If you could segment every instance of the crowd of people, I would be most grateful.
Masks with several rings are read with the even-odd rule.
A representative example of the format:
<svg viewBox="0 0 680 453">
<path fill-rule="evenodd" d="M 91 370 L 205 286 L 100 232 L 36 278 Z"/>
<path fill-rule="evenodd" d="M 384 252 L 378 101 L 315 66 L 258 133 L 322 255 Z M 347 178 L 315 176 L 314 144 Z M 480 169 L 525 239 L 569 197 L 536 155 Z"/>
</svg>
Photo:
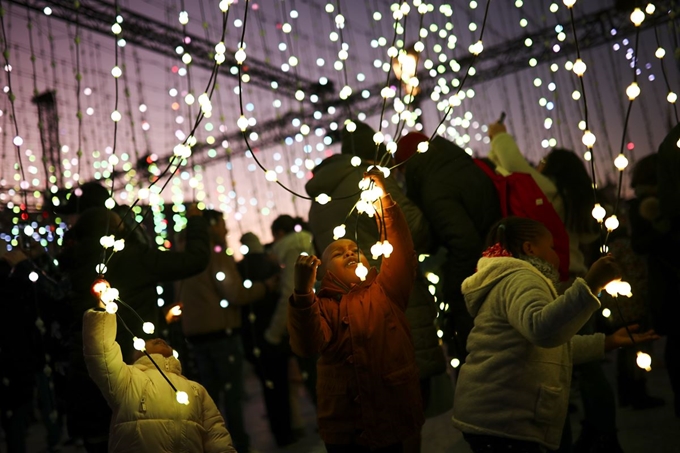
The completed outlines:
<svg viewBox="0 0 680 453">
<path fill-rule="evenodd" d="M 673 321 L 680 310 L 680 271 L 674 258 L 680 253 L 680 124 L 674 128 L 657 151 L 636 163 L 630 182 L 636 198 L 620 203 L 605 190 L 594 190 L 586 165 L 573 150 L 553 149 L 535 166 L 526 158 L 502 122 L 489 125 L 490 150 L 486 159 L 475 159 L 447 139 L 411 132 L 401 137 L 393 154 L 374 142 L 375 130 L 358 120 L 343 129 L 341 152 L 322 160 L 305 186 L 310 198 L 329 195 L 331 203 L 312 203 L 307 221 L 282 214 L 271 223 L 272 243 L 266 245 L 251 231 L 238 238 L 243 257 L 238 262 L 229 251 L 227 226 L 222 212 L 186 207 L 187 226 L 170 251 L 160 251 L 122 205 L 106 209 L 107 190 L 94 182 L 82 185 L 58 211 L 70 225 L 56 258 L 34 242 L 0 254 L 1 313 L 0 320 L 0 420 L 9 452 L 26 452 L 26 431 L 36 407 L 46 428 L 49 451 L 56 451 L 66 438 L 82 443 L 87 453 L 134 451 L 254 452 L 244 415 L 244 365 L 249 361 L 260 382 L 271 433 L 279 447 L 293 445 L 305 434 L 299 399 L 303 387 L 316 408 L 319 434 L 328 452 L 420 453 L 424 418 L 453 410 L 452 422 L 475 452 L 618 452 L 616 404 L 642 410 L 665 404 L 647 392 L 644 373 L 633 365 L 637 351 L 666 336 L 664 358 L 673 391 L 675 414 L 680 417 L 679 335 Z M 571 387 L 578 387 L 584 410 L 580 437 L 572 440 L 568 414 Z M 440 256 L 441 291 L 434 292 L 417 258 L 424 255 Z M 597 201 L 611 214 L 617 204 L 620 227 L 612 232 L 604 231 L 590 213 Z M 112 313 L 92 285 L 101 280 L 118 291 L 119 312 Z M 373 217 L 354 210 L 360 181 L 371 185 Z M 608 380 L 601 367 L 605 352 L 618 349 L 617 387 Z M 618 278 L 630 283 L 633 297 L 613 300 L 603 288 Z M 125 247 L 102 262 L 102 236 L 125 240 Z M 603 318 L 600 308 L 617 306 L 610 321 Z M 394 165 L 390 176 L 377 169 L 387 161 Z M 446 366 L 452 358 L 460 368 Z"/>
</svg>

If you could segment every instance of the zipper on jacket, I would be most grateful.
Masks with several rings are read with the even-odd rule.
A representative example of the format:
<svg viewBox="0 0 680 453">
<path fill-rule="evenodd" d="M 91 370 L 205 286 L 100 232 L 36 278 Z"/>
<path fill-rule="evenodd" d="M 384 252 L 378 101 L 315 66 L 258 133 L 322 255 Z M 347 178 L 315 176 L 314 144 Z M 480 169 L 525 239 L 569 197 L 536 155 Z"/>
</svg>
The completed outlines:
<svg viewBox="0 0 680 453">
<path fill-rule="evenodd" d="M 141 400 L 140 404 L 140 408 L 139 411 L 143 413 L 145 413 L 147 409 L 146 406 L 145 399 L 146 401 L 145 397 L 142 397 Z"/>
</svg>

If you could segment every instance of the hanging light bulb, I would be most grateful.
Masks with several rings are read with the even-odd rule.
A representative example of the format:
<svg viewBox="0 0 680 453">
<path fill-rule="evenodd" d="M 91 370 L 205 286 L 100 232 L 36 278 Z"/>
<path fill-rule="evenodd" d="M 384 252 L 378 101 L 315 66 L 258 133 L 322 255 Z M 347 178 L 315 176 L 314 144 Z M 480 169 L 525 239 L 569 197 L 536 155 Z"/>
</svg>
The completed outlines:
<svg viewBox="0 0 680 453">
<path fill-rule="evenodd" d="M 389 258 L 394 249 L 392 245 L 390 244 L 388 240 L 384 240 L 382 245 L 383 255 L 385 258 Z"/>
<path fill-rule="evenodd" d="M 645 18 L 645 14 L 639 7 L 634 9 L 630 16 L 630 20 L 633 22 L 636 27 L 641 25 Z"/>
<path fill-rule="evenodd" d="M 359 262 L 355 270 L 355 274 L 359 277 L 361 281 L 365 281 L 366 277 L 368 273 L 368 269 L 362 264 L 364 263 Z"/>
<path fill-rule="evenodd" d="M 657 58 L 661 59 L 665 56 L 666 52 L 662 47 L 659 47 L 655 52 L 656 59 Z"/>
<path fill-rule="evenodd" d="M 584 134 L 582 138 L 582 143 L 589 148 L 593 147 L 596 141 L 596 138 L 594 134 L 589 130 L 585 130 Z"/>
<path fill-rule="evenodd" d="M 345 236 L 346 232 L 346 228 L 344 224 L 337 226 L 333 229 L 333 240 L 337 240 Z"/>
<path fill-rule="evenodd" d="M 626 88 L 626 93 L 628 97 L 631 101 L 638 97 L 641 91 L 637 82 L 633 82 Z"/>
<path fill-rule="evenodd" d="M 637 351 L 636 363 L 639 368 L 643 369 L 648 372 L 651 371 L 651 364 L 652 360 L 650 355 L 641 351 Z"/>
<path fill-rule="evenodd" d="M 237 121 L 237 125 L 241 131 L 245 131 L 246 130 L 248 126 L 248 122 L 247 118 L 243 115 L 241 115 Z"/>
<path fill-rule="evenodd" d="M 586 71 L 587 67 L 585 63 L 584 63 L 582 59 L 579 58 L 574 62 L 572 70 L 577 76 L 582 77 Z"/>
<path fill-rule="evenodd" d="M 628 160 L 623 154 L 619 154 L 615 160 L 614 159 L 614 164 L 616 168 L 620 171 L 622 171 L 626 168 L 628 164 Z"/>
<path fill-rule="evenodd" d="M 671 91 L 671 92 L 668 93 L 667 97 L 667 101 L 672 104 L 676 102 L 677 100 L 677 94 Z"/>
<path fill-rule="evenodd" d="M 422 153 L 424 153 L 428 151 L 429 147 L 429 141 L 422 141 L 424 142 L 420 142 L 417 146 L 417 152 Z"/>
<path fill-rule="evenodd" d="M 149 322 L 144 322 L 142 328 L 142 329 L 146 334 L 151 335 L 154 333 L 155 329 L 155 327 L 153 323 Z"/>
<path fill-rule="evenodd" d="M 568 8 L 572 8 L 576 2 L 576 0 L 563 0 L 563 4 Z"/>
<path fill-rule="evenodd" d="M 133 340 L 133 345 L 136 350 L 143 351 L 145 350 L 145 340 L 137 337 L 134 337 Z"/>
<path fill-rule="evenodd" d="M 372 255 L 373 260 L 377 260 L 383 253 L 383 248 L 382 243 L 379 241 L 372 246 L 370 250 Z"/>
<path fill-rule="evenodd" d="M 324 205 L 328 203 L 331 199 L 332 198 L 328 195 L 324 193 L 320 193 L 315 199 L 319 204 Z"/>
<path fill-rule="evenodd" d="M 105 304 L 105 309 L 107 313 L 111 314 L 115 314 L 118 310 L 118 305 L 114 302 L 110 302 Z"/>
<path fill-rule="evenodd" d="M 189 403 L 189 398 L 187 393 L 183 391 L 177 391 L 176 396 L 177 402 L 184 405 L 188 405 Z"/>
<path fill-rule="evenodd" d="M 265 173 L 265 179 L 271 182 L 276 182 L 278 178 L 276 172 L 273 170 L 266 170 Z"/>
<path fill-rule="evenodd" d="M 235 54 L 235 58 L 238 64 L 240 65 L 245 61 L 246 57 L 246 53 L 243 48 L 239 48 Z"/>
<path fill-rule="evenodd" d="M 648 3 L 645 9 L 645 11 L 648 15 L 652 15 L 655 11 L 656 8 L 655 7 L 652 3 Z"/>
<path fill-rule="evenodd" d="M 603 220 L 606 215 L 606 210 L 598 203 L 596 203 L 592 211 L 592 216 L 601 224 Z"/>
<path fill-rule="evenodd" d="M 614 230 L 619 227 L 619 222 L 616 215 L 611 216 L 605 220 L 605 226 L 609 232 Z"/>
</svg>

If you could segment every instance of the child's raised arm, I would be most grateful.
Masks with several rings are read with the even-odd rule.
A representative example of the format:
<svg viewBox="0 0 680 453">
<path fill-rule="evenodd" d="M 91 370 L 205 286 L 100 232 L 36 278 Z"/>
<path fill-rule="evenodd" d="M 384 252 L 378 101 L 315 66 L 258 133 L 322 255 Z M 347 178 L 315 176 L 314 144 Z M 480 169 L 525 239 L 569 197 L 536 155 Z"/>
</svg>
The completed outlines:
<svg viewBox="0 0 680 453">
<path fill-rule="evenodd" d="M 294 353 L 302 357 L 312 356 L 323 350 L 330 340 L 332 335 L 331 328 L 321 314 L 320 305 L 316 296 L 313 291 L 313 286 L 316 279 L 317 268 L 322 262 L 315 256 L 300 255 L 295 263 L 294 292 L 289 300 L 288 321 L 288 327 L 291 347 Z"/>
<path fill-rule="evenodd" d="M 129 367 L 124 363 L 120 347 L 115 341 L 117 326 L 116 315 L 103 311 L 97 311 L 92 309 L 85 312 L 83 318 L 83 333 L 84 356 L 89 375 L 99 388 L 107 401 L 112 407 L 118 406 L 126 392 L 127 387 L 131 384 L 131 373 Z"/>
<path fill-rule="evenodd" d="M 402 310 L 406 309 L 415 278 L 415 272 L 417 264 L 416 255 L 410 231 L 402 211 L 389 194 L 385 190 L 383 175 L 379 172 L 372 172 L 366 175 L 371 178 L 375 184 L 383 190 L 383 196 L 374 203 L 377 214 L 376 218 L 379 223 L 382 217 L 384 230 L 381 240 L 388 240 L 393 249 L 389 257 L 383 257 L 380 272 L 376 281 L 384 290 L 390 301 L 397 304 Z"/>
</svg>

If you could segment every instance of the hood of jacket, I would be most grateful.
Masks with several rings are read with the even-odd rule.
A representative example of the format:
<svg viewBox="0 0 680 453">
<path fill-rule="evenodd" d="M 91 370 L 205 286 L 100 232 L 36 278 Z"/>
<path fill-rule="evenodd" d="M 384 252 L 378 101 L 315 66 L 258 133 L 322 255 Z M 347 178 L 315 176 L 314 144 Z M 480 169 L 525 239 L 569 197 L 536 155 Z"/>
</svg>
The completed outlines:
<svg viewBox="0 0 680 453">
<path fill-rule="evenodd" d="M 511 257 L 493 257 L 491 258 L 481 258 L 478 262 L 477 271 L 471 276 L 464 280 L 461 288 L 465 299 L 467 308 L 469 312 L 473 317 L 477 315 L 487 296 L 497 283 L 510 274 L 527 270 L 533 272 L 544 280 L 549 284 L 554 297 L 558 296 L 553 285 L 540 271 L 526 261 Z"/>
<path fill-rule="evenodd" d="M 337 154 L 329 157 L 322 161 L 313 171 L 314 177 L 308 181 L 305 187 L 306 191 L 310 197 L 315 197 L 322 193 L 329 194 L 333 192 L 350 176 L 360 171 L 357 167 L 352 166 L 350 162 L 353 156 L 344 154 Z M 358 184 L 361 177 L 355 182 Z M 357 185 L 356 192 L 359 190 Z"/>
<path fill-rule="evenodd" d="M 151 357 L 164 373 L 169 372 L 179 375 L 182 375 L 182 369 L 180 361 L 176 358 L 174 356 L 166 357 L 160 354 L 150 354 Z M 148 356 L 144 355 L 133 364 L 134 367 L 139 369 L 144 372 L 150 369 L 156 369 L 150 358 Z"/>
</svg>

